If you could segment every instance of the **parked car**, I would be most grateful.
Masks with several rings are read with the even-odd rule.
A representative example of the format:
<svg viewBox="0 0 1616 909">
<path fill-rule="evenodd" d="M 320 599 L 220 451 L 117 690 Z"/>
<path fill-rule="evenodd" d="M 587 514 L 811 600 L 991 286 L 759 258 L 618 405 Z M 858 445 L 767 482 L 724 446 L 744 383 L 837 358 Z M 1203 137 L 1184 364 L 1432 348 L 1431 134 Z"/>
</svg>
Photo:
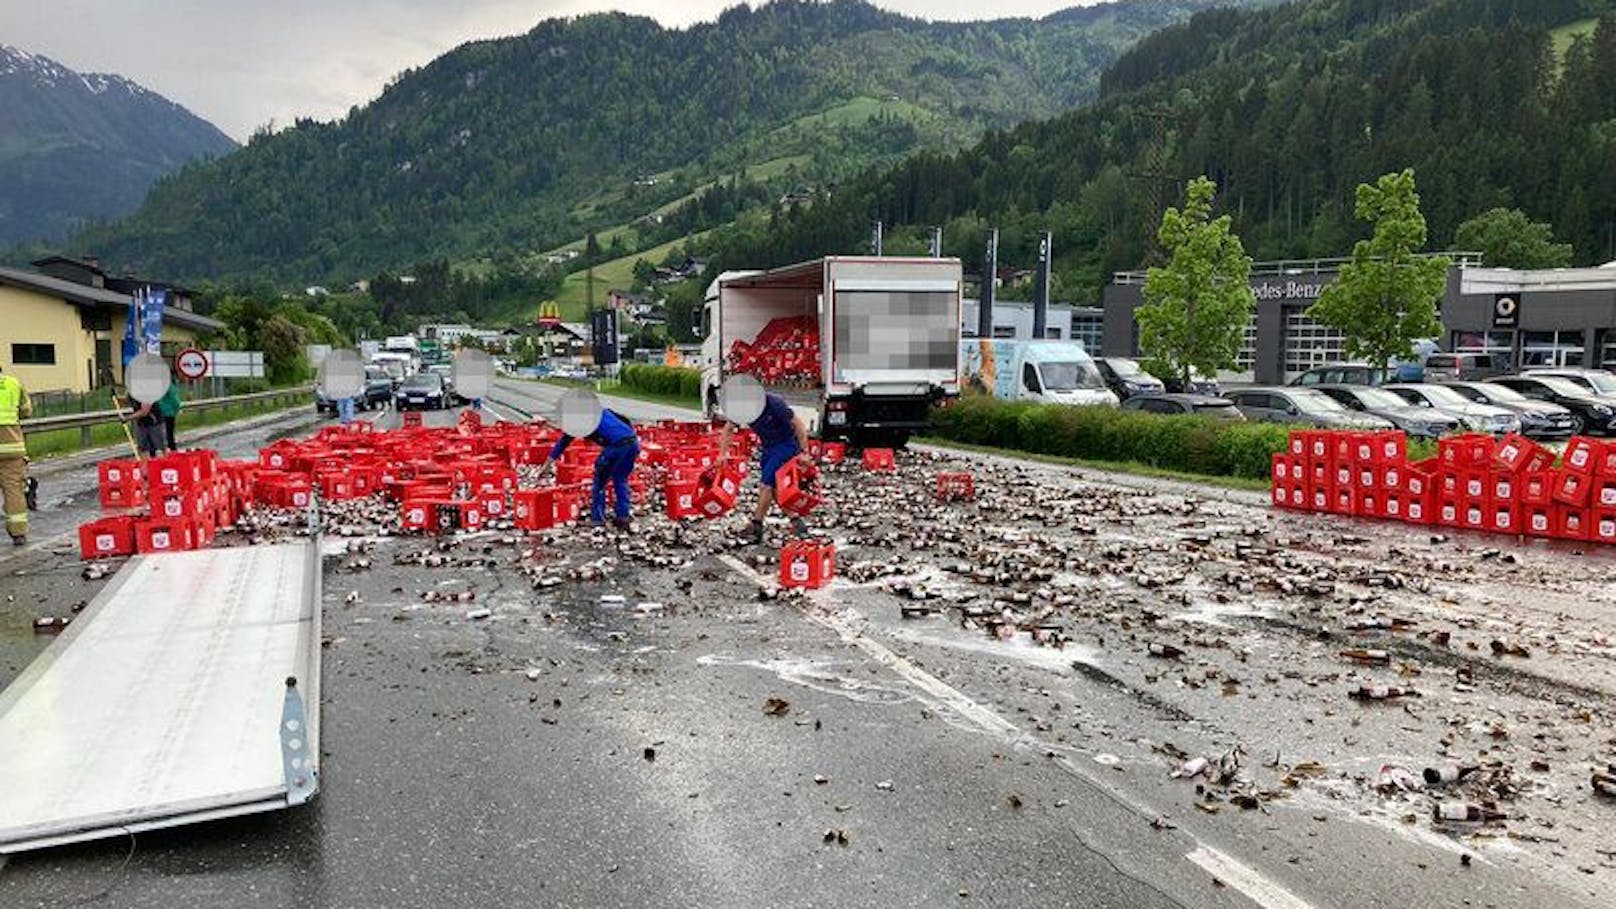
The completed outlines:
<svg viewBox="0 0 1616 909">
<path fill-rule="evenodd" d="M 1462 424 L 1458 418 L 1426 407 L 1419 407 L 1411 404 L 1398 395 L 1383 388 L 1352 385 L 1318 386 L 1318 391 L 1329 396 L 1348 409 L 1382 418 L 1411 437 L 1434 439 L 1459 430 Z"/>
<path fill-rule="evenodd" d="M 1570 367 L 1561 368 L 1536 368 L 1524 370 L 1521 374 L 1527 376 L 1549 376 L 1565 379 L 1600 397 L 1616 397 L 1616 376 L 1606 370 Z"/>
<path fill-rule="evenodd" d="M 1303 424 L 1335 429 L 1380 430 L 1393 428 L 1391 422 L 1381 418 L 1349 410 L 1332 398 L 1316 390 L 1290 387 L 1256 387 L 1234 390 L 1227 396 L 1247 419 L 1260 421 Z"/>
<path fill-rule="evenodd" d="M 1424 367 L 1425 382 L 1479 381 L 1499 375 L 1507 371 L 1507 360 L 1504 356 L 1481 353 L 1432 353 L 1425 358 Z"/>
<path fill-rule="evenodd" d="M 393 400 L 393 386 L 392 379 L 384 369 L 367 366 L 363 391 L 356 401 L 356 409 L 369 410 L 379 407 L 386 408 Z M 315 392 L 317 412 L 336 414 L 336 402 L 330 399 L 317 387 Z"/>
<path fill-rule="evenodd" d="M 1129 358 L 1111 357 L 1095 358 L 1095 363 L 1108 388 L 1114 393 L 1119 401 L 1124 401 L 1133 396 L 1143 394 L 1160 394 L 1166 391 L 1164 383 L 1159 379 L 1143 370 L 1137 361 Z"/>
<path fill-rule="evenodd" d="M 1323 385 L 1347 385 L 1378 386 L 1388 381 L 1387 370 L 1375 368 L 1367 364 L 1355 363 L 1342 363 L 1318 367 L 1305 371 L 1291 380 L 1288 385 L 1300 387 L 1311 387 Z"/>
<path fill-rule="evenodd" d="M 1442 385 L 1471 401 L 1510 409 L 1520 416 L 1522 425 L 1521 433 L 1533 439 L 1548 439 L 1567 438 L 1576 432 L 1577 419 L 1567 408 L 1551 402 L 1529 398 L 1509 388 L 1489 382 L 1453 382 Z"/>
<path fill-rule="evenodd" d="M 443 409 L 450 406 L 450 392 L 445 386 L 442 376 L 433 372 L 421 372 L 410 376 L 401 383 L 395 395 L 395 407 L 401 411 L 412 409 Z"/>
<path fill-rule="evenodd" d="M 1573 417 L 1573 432 L 1605 436 L 1616 435 L 1616 399 L 1605 399 L 1595 395 L 1582 386 L 1563 378 L 1545 375 L 1518 375 L 1492 378 L 1488 383 L 1513 390 L 1529 398 L 1560 405 L 1570 411 Z"/>
<path fill-rule="evenodd" d="M 1221 389 L 1216 376 L 1207 376 L 1192 370 L 1187 389 L 1180 377 L 1174 376 L 1163 380 L 1164 390 L 1171 394 L 1185 394 L 1214 397 L 1221 397 Z"/>
<path fill-rule="evenodd" d="M 1121 404 L 1121 409 L 1168 415 L 1193 415 L 1240 421 L 1245 420 L 1244 416 L 1230 399 L 1200 394 L 1186 394 L 1169 392 L 1161 395 L 1137 395 Z"/>
<path fill-rule="evenodd" d="M 1385 390 L 1394 393 L 1416 407 L 1431 409 L 1435 412 L 1458 419 L 1466 429 L 1477 432 L 1497 434 L 1521 432 L 1522 426 L 1521 414 L 1511 409 L 1472 400 L 1447 385 L 1427 384 L 1397 384 L 1384 386 Z"/>
</svg>

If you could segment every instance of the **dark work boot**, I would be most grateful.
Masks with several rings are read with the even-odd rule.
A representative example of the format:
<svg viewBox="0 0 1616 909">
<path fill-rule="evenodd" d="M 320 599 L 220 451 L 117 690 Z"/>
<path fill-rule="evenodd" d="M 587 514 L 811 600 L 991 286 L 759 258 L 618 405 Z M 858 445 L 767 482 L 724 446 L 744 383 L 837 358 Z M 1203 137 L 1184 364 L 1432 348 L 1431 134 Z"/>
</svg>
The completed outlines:
<svg viewBox="0 0 1616 909">
<path fill-rule="evenodd" d="M 810 534 L 809 528 L 805 518 L 798 516 L 792 518 L 791 523 L 792 531 L 795 537 L 800 538 L 807 538 Z"/>
<path fill-rule="evenodd" d="M 632 531 L 632 522 L 630 518 L 624 517 L 614 517 L 611 522 L 613 527 L 621 531 L 627 532 Z"/>
<path fill-rule="evenodd" d="M 742 540 L 750 544 L 756 545 L 763 543 L 764 528 L 761 522 L 753 520 L 748 522 L 742 533 Z"/>
</svg>

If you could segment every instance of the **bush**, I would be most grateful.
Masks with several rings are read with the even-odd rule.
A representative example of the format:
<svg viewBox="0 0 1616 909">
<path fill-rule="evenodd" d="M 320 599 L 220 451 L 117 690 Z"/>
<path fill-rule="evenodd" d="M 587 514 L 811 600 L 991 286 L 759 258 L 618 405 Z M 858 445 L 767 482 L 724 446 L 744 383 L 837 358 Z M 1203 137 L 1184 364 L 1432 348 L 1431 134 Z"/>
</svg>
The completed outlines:
<svg viewBox="0 0 1616 909">
<path fill-rule="evenodd" d="M 619 380 L 623 386 L 645 393 L 699 402 L 701 393 L 701 371 L 693 369 L 641 364 L 626 364 L 619 371 Z"/>
<path fill-rule="evenodd" d="M 1276 424 L 1232 422 L 1197 416 L 1165 416 L 1101 407 L 1074 407 L 1026 402 L 1009 402 L 974 394 L 933 412 L 933 432 L 942 439 L 1084 460 L 1138 463 L 1169 470 L 1208 475 L 1260 478 L 1270 475 L 1271 455 L 1285 450 L 1290 428 Z"/>
</svg>

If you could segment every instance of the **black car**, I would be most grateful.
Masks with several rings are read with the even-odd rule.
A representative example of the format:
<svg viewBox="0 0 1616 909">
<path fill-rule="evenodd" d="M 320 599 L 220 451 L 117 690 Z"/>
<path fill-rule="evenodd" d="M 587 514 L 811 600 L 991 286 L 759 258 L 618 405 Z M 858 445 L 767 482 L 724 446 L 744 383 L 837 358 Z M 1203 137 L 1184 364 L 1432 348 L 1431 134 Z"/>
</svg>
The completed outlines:
<svg viewBox="0 0 1616 909">
<path fill-rule="evenodd" d="M 388 373 L 384 370 L 372 367 L 366 369 L 365 385 L 362 393 L 355 401 L 357 409 L 368 410 L 387 407 L 393 400 L 393 383 Z M 316 406 L 318 412 L 335 414 L 336 410 L 336 403 L 325 396 L 321 390 L 316 389 Z"/>
<path fill-rule="evenodd" d="M 1243 422 L 1245 417 L 1230 399 L 1199 394 L 1168 393 L 1160 395 L 1141 395 L 1133 397 L 1122 403 L 1122 409 L 1167 415 L 1196 415 Z"/>
<path fill-rule="evenodd" d="M 431 372 L 421 372 L 410 376 L 403 381 L 394 395 L 395 406 L 398 410 L 423 409 L 439 410 L 450 406 L 450 392 L 446 389 L 442 376 Z"/>
<path fill-rule="evenodd" d="M 1557 404 L 1572 412 L 1575 433 L 1599 436 L 1616 436 L 1616 399 L 1601 398 L 1584 388 L 1567 379 L 1540 375 L 1518 375 L 1488 379 L 1488 383 L 1510 389 L 1532 399 Z"/>
<path fill-rule="evenodd" d="M 1162 381 L 1144 370 L 1136 360 L 1116 357 L 1104 357 L 1094 360 L 1106 385 L 1117 397 L 1118 401 L 1125 401 L 1136 395 L 1147 394 L 1161 394 L 1166 390 Z"/>
</svg>

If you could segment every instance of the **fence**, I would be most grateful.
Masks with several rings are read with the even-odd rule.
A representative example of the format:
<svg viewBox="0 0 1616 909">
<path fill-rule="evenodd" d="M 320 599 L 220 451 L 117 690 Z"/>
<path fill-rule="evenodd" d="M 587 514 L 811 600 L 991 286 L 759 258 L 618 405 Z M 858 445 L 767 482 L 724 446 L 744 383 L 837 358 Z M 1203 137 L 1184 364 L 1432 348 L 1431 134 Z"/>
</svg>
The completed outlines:
<svg viewBox="0 0 1616 909">
<path fill-rule="evenodd" d="M 312 386 L 304 385 L 236 395 L 186 400 L 184 408 L 189 412 L 205 412 L 217 410 L 227 417 L 234 408 L 242 408 L 261 403 L 267 403 L 291 406 L 301 403 L 309 403 Z M 91 431 L 96 426 L 118 423 L 127 412 L 111 408 L 109 399 L 107 409 L 77 413 L 71 412 L 35 417 L 21 422 L 25 433 L 35 433 L 79 429 L 81 433 L 81 444 L 87 448 L 91 443 Z"/>
<path fill-rule="evenodd" d="M 74 414 L 89 414 L 113 409 L 113 387 L 105 387 L 89 392 L 76 392 L 57 390 L 29 393 L 36 417 L 45 417 Z M 194 402 L 269 390 L 269 383 L 263 379 L 208 379 L 192 383 L 181 383 L 179 387 L 181 396 L 188 406 Z"/>
</svg>

